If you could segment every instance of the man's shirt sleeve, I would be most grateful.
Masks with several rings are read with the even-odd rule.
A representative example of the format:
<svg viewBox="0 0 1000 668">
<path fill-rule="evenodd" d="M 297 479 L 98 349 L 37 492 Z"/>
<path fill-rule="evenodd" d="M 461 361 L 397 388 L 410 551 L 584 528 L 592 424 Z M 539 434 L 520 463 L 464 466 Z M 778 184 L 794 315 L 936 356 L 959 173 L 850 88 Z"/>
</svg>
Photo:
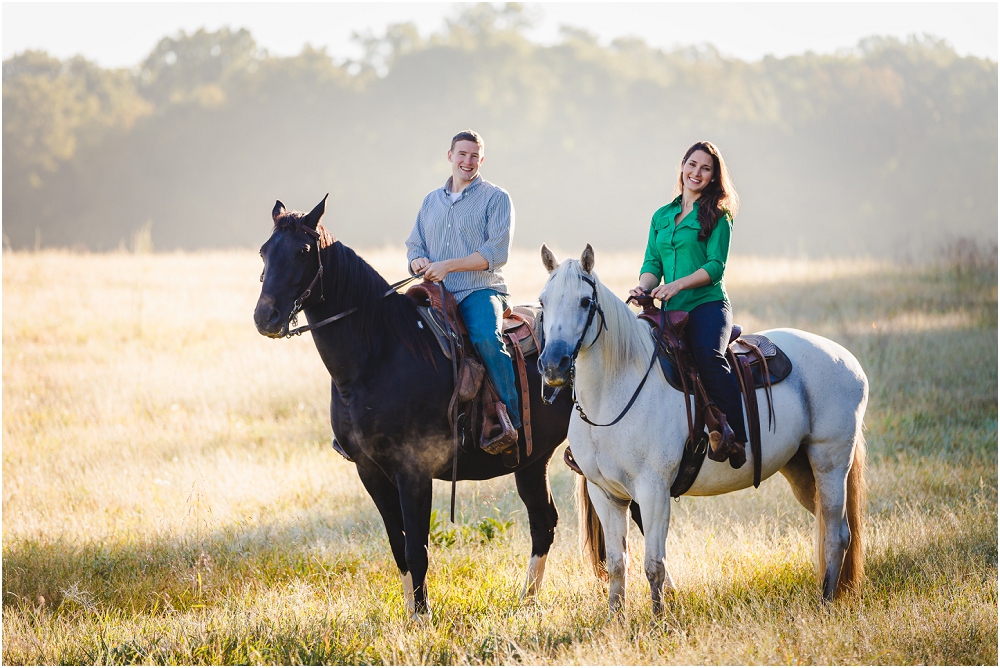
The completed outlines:
<svg viewBox="0 0 1000 668">
<path fill-rule="evenodd" d="M 488 271 L 494 271 L 505 265 L 508 259 L 515 223 L 515 213 L 509 195 L 501 190 L 491 198 L 487 208 L 487 220 L 484 243 L 477 250 L 489 264 Z"/>
<path fill-rule="evenodd" d="M 412 275 L 412 271 L 409 268 L 413 260 L 422 257 L 428 257 L 429 255 L 423 235 L 422 219 L 423 219 L 427 203 L 426 197 L 419 211 L 413 228 L 406 242 L 407 252 L 407 268 Z"/>
</svg>

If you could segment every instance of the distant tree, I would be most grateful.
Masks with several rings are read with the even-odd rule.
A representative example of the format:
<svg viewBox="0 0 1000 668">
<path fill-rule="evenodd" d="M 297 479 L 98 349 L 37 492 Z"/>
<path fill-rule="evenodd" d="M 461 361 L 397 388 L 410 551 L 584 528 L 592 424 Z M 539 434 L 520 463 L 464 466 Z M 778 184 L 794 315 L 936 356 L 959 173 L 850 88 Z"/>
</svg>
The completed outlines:
<svg viewBox="0 0 1000 668">
<path fill-rule="evenodd" d="M 712 139 L 728 157 L 743 203 L 733 242 L 738 252 L 883 255 L 934 247 L 943 235 L 997 239 L 997 63 L 958 55 L 946 43 L 930 38 L 863 40 L 857 48 L 835 55 L 808 54 L 749 62 L 724 57 L 710 44 L 661 51 L 634 37 L 603 46 L 588 32 L 564 26 L 561 43 L 542 47 L 525 37 L 534 17 L 525 4 L 478 4 L 460 8 L 439 33 L 422 37 L 413 24 L 390 24 L 382 34 L 355 34 L 364 54 L 358 62 L 337 62 L 323 49 L 308 47 L 294 57 L 274 57 L 261 50 L 246 30 L 197 31 L 163 38 L 135 71 L 106 71 L 79 59 L 63 61 L 30 51 L 3 62 L 3 232 L 17 248 L 33 244 L 37 227 L 46 243 L 112 248 L 148 223 L 157 249 L 256 245 L 266 230 L 274 198 L 303 208 L 330 191 L 329 222 L 352 245 L 402 243 L 422 195 L 447 177 L 446 140 L 458 130 L 473 126 L 487 137 L 487 177 L 511 191 L 517 210 L 519 244 L 575 242 L 582 238 L 601 247 L 634 249 L 643 244 L 650 213 L 672 196 L 680 155 L 694 140 Z M 963 168 L 957 179 L 946 168 L 957 160 Z"/>
</svg>

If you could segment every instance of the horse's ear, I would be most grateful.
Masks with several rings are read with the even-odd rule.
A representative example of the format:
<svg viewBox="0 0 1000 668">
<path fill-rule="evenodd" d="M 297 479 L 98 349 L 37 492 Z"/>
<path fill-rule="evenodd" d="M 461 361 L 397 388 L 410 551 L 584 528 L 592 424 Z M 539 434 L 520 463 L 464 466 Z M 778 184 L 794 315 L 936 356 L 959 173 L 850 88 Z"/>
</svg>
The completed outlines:
<svg viewBox="0 0 1000 668">
<path fill-rule="evenodd" d="M 309 213 L 303 221 L 308 227 L 315 229 L 319 223 L 325 212 L 325 203 L 330 193 L 326 194 L 321 202 L 315 206 L 313 210 Z"/>
<path fill-rule="evenodd" d="M 594 251 L 591 245 L 588 243 L 582 254 L 580 260 L 583 271 L 589 274 L 593 269 L 595 261 Z"/>
<path fill-rule="evenodd" d="M 541 247 L 541 256 L 543 265 L 550 274 L 560 263 L 559 259 L 555 255 L 544 242 Z"/>
<path fill-rule="evenodd" d="M 285 214 L 286 210 L 284 204 L 280 200 L 276 200 L 276 202 L 272 211 L 272 218 L 276 223 L 279 217 Z"/>
</svg>

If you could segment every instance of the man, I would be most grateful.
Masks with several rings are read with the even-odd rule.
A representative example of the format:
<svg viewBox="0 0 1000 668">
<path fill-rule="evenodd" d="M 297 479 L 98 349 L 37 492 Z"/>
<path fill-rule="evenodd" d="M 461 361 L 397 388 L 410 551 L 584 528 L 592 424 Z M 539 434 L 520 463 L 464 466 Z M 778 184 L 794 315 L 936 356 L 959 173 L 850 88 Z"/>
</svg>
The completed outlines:
<svg viewBox="0 0 1000 668">
<path fill-rule="evenodd" d="M 507 261 L 514 229 L 514 211 L 508 192 L 484 180 L 478 172 L 485 159 L 483 139 L 475 132 L 470 130 L 456 134 L 446 155 L 453 173 L 442 188 L 435 189 L 425 197 L 406 245 L 410 272 L 433 282 L 442 282 L 455 297 L 470 337 L 506 410 L 507 416 L 515 430 L 521 427 L 520 413 L 511 359 L 502 342 L 502 315 L 509 304 L 509 294 L 501 269 Z M 495 445 L 506 446 L 509 442 Z"/>
</svg>

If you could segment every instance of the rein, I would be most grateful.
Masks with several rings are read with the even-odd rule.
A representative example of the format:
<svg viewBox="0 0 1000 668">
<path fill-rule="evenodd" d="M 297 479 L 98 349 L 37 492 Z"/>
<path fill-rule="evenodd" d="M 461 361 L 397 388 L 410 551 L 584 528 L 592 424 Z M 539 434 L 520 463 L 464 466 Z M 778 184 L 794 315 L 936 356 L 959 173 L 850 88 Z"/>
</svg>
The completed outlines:
<svg viewBox="0 0 1000 668">
<path fill-rule="evenodd" d="M 316 274 L 306 290 L 295 301 L 284 326 L 284 338 L 291 338 L 316 329 L 341 319 L 356 312 L 359 307 L 354 307 L 313 324 L 296 327 L 298 314 L 304 309 L 306 300 L 310 298 L 313 290 L 318 283 L 320 287 L 320 293 L 319 300 L 315 303 L 322 303 L 325 299 L 322 280 L 324 269 L 319 242 L 320 236 L 316 230 L 300 224 L 297 229 L 314 238 L 317 251 L 318 269 Z M 419 276 L 411 276 L 391 284 L 382 297 L 384 298 L 396 292 L 397 289 L 415 280 Z M 264 281 L 264 272 L 261 273 L 260 282 Z"/>
</svg>

